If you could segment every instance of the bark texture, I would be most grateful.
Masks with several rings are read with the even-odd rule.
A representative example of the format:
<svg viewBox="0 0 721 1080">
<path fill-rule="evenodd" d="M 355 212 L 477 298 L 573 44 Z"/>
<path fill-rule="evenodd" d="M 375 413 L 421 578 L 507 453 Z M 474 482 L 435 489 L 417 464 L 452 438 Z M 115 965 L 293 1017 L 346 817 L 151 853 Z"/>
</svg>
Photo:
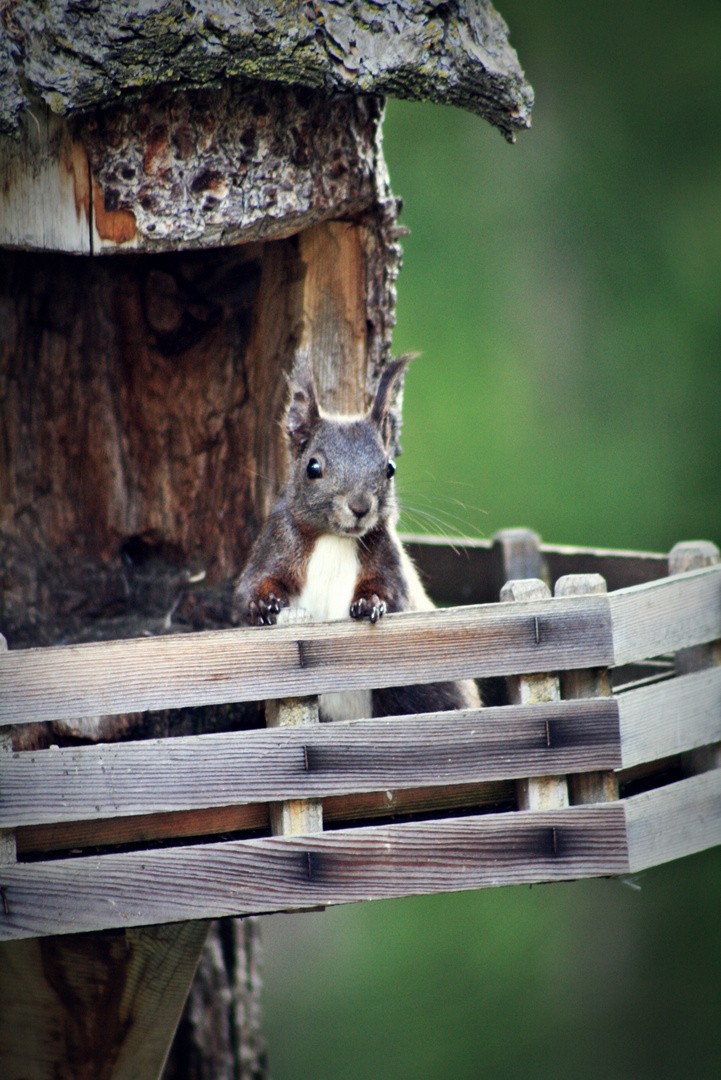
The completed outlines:
<svg viewBox="0 0 721 1080">
<path fill-rule="evenodd" d="M 261 1006 L 262 970 L 260 928 L 255 917 L 242 920 L 226 919 L 213 923 L 163 1075 L 161 1080 L 265 1080 L 267 1073 L 266 1049 L 261 1027 Z"/>
<path fill-rule="evenodd" d="M 422 0 L 361 0 L 353 5 L 325 0 L 294 0 L 275 6 L 260 0 L 193 0 L 153 0 L 133 6 L 121 0 L 25 0 L 21 3 L 4 4 L 5 50 L 0 56 L 0 76 L 5 78 L 0 99 L 0 131 L 16 131 L 20 110 L 28 101 L 25 87 L 41 96 L 56 112 L 88 109 L 149 85 L 167 84 L 175 88 L 201 87 L 234 76 L 368 94 L 381 94 L 458 105 L 486 118 L 512 140 L 516 131 L 528 127 L 533 95 L 508 40 L 508 27 L 488 0 L 458 0 L 432 5 Z"/>
<path fill-rule="evenodd" d="M 285 237 L 320 221 L 358 215 L 377 201 L 390 197 L 380 149 L 381 100 L 375 96 L 334 93 L 237 79 L 218 88 L 173 93 L 168 87 L 147 89 L 133 103 L 98 109 L 69 121 L 37 102 L 22 118 L 22 140 L 0 135 L 0 245 L 30 250 L 60 250 L 80 254 L 208 248 L 261 239 Z"/>
<path fill-rule="evenodd" d="M 285 377 L 299 349 L 311 356 L 322 400 L 333 411 L 354 411 L 367 404 L 370 388 L 389 355 L 398 265 L 395 213 L 379 148 L 380 107 L 376 99 L 268 86 L 239 88 L 175 93 L 153 89 L 139 98 L 136 109 L 115 107 L 78 120 L 73 139 L 64 120 L 57 162 L 77 164 L 84 146 L 93 176 L 86 220 L 117 251 L 131 225 L 153 248 L 153 231 L 177 230 L 159 246 L 182 248 L 204 235 L 203 250 L 121 254 L 102 259 L 46 252 L 0 251 L 0 627 L 12 648 L 161 633 L 228 625 L 231 586 L 283 477 L 284 455 L 278 422 L 286 393 Z M 265 1074 L 259 1029 L 257 929 L 248 921 L 221 923 L 211 931 L 166 1078 L 257 1080 Z M 259 726 L 259 708 L 254 706 L 89 718 L 27 731 L 28 745 L 41 746 Z M 104 18 L 105 4 L 73 5 L 77 19 Z M 228 246 L 207 247 L 256 235 L 264 239 Z M 253 131 L 235 122 L 244 109 Z M 44 5 L 48 19 L 66 5 Z M 69 52 L 82 39 L 67 39 Z"/>
<path fill-rule="evenodd" d="M 95 186 L 93 203 L 95 251 L 128 245 L 150 250 L 217 246 L 287 236 L 321 220 L 361 213 L 376 196 L 375 167 L 382 106 L 378 97 L 335 94 L 267 83 L 235 81 L 219 89 L 174 93 L 166 87 L 145 92 L 134 107 L 122 106 L 98 110 L 74 126 L 86 150 Z"/>
</svg>

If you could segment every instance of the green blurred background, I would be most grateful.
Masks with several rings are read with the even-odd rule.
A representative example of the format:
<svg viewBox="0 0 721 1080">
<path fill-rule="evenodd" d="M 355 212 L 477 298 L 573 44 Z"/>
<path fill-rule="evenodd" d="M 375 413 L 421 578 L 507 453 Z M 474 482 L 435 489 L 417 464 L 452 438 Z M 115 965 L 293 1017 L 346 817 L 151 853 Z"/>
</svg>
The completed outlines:
<svg viewBox="0 0 721 1080">
<path fill-rule="evenodd" d="M 401 482 L 406 530 L 487 536 L 504 527 L 530 526 L 547 542 L 666 551 L 679 539 L 721 539 L 719 411 L 721 407 L 721 3 L 717 0 L 585 3 L 568 0 L 502 0 L 501 10 L 536 96 L 532 128 L 511 148 L 489 125 L 456 110 L 391 101 L 385 125 L 385 150 L 394 191 L 406 201 L 401 221 L 410 227 L 401 274 L 395 349 L 421 351 L 406 382 Z M 266 918 L 265 1018 L 273 1080 L 394 1080 L 544 1078 L 623 1080 L 721 1077 L 721 852 L 714 851 L 650 871 L 631 887 L 612 880 L 508 889 L 362 905 L 302 916 Z"/>
</svg>

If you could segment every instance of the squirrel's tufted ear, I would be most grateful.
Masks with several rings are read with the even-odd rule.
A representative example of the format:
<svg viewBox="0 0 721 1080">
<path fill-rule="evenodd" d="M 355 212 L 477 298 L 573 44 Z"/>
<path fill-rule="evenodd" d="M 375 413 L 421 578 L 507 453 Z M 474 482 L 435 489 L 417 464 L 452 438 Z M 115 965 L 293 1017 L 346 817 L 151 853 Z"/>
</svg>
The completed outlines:
<svg viewBox="0 0 721 1080">
<path fill-rule="evenodd" d="M 320 415 L 313 375 L 309 363 L 303 362 L 295 366 L 289 378 L 289 399 L 284 421 L 284 427 L 294 458 L 299 455 L 310 439 L 313 430 L 320 419 Z"/>
<path fill-rule="evenodd" d="M 370 420 L 378 427 L 384 444 L 387 448 L 390 442 L 393 427 L 392 418 L 392 411 L 398 384 L 408 365 L 417 354 L 409 353 L 390 361 L 383 370 L 377 388 L 375 397 L 369 413 Z"/>
</svg>

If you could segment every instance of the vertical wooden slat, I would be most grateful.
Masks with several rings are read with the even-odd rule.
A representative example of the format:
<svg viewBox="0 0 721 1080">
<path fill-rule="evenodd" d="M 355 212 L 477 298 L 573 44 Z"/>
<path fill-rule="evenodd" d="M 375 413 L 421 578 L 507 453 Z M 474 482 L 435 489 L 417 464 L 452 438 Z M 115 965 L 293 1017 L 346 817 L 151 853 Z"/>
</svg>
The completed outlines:
<svg viewBox="0 0 721 1080">
<path fill-rule="evenodd" d="M 542 553 L 538 534 L 527 528 L 513 528 L 499 531 L 492 537 L 492 548 L 495 583 L 494 595 L 497 596 L 504 584 L 510 581 L 537 579 L 550 584 L 544 557 Z"/>
<path fill-rule="evenodd" d="M 568 779 L 571 804 L 585 804 L 618 800 L 618 783 L 616 774 L 611 770 L 570 775 Z M 607 697 L 611 695 L 611 681 L 608 667 L 563 671 L 560 676 L 561 697 L 565 699 Z M 605 594 L 607 590 L 606 582 L 600 574 L 567 574 L 556 581 L 554 592 L 555 597 L 581 596 L 593 594 Z"/>
<path fill-rule="evenodd" d="M 691 541 L 677 543 L 669 554 L 668 572 L 671 576 L 716 565 L 721 564 L 721 553 L 716 545 L 708 541 Z M 721 639 L 707 643 L 691 647 L 678 651 L 675 656 L 675 667 L 678 674 L 688 674 L 721 664 Z M 721 766 L 721 744 L 717 743 L 710 746 L 702 747 L 686 752 L 683 756 L 684 770 L 690 774 L 696 774 Z"/>
<path fill-rule="evenodd" d="M 272 835 L 299 835 L 323 831 L 322 801 L 318 799 L 297 799 L 269 804 L 271 831 Z M 319 721 L 317 697 L 308 697 L 266 702 L 266 725 L 270 727 L 300 727 L 317 725 Z M 307 750 L 304 763 L 308 767 Z"/>
<path fill-rule="evenodd" d="M 565 777 L 550 776 L 519 780 L 517 786 L 519 809 L 546 810 L 569 806 L 568 785 Z M 560 701 L 560 686 L 558 677 L 551 674 L 537 674 L 524 676 L 510 676 L 508 681 L 510 703 L 531 704 Z M 510 580 L 502 587 L 501 602 L 541 600 L 550 597 L 550 588 L 540 579 Z M 536 638 L 539 645 L 543 631 L 542 619 L 536 619 Z"/>
</svg>

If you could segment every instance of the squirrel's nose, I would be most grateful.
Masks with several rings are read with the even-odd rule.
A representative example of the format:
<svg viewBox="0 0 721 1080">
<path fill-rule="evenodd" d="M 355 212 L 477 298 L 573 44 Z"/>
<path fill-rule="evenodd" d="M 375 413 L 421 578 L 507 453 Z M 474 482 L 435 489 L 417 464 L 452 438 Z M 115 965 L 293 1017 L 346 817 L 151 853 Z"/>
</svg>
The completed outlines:
<svg viewBox="0 0 721 1080">
<path fill-rule="evenodd" d="M 366 515 L 370 510 L 372 504 L 370 496 L 366 494 L 360 494 L 352 496 L 348 501 L 348 507 L 356 518 L 360 519 Z"/>
</svg>

